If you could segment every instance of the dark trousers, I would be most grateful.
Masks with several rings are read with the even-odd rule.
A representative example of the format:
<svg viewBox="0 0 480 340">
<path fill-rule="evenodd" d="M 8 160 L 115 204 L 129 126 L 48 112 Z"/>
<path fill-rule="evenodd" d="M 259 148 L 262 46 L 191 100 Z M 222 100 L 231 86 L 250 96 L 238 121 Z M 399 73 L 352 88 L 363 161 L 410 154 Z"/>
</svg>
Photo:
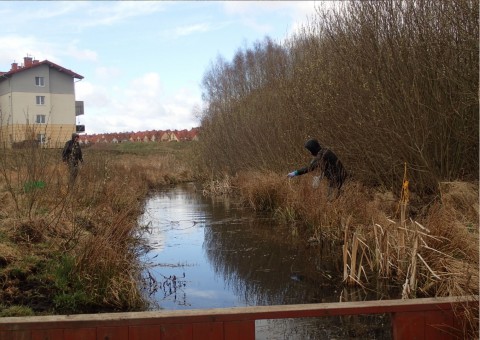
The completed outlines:
<svg viewBox="0 0 480 340">
<path fill-rule="evenodd" d="M 75 181 L 78 175 L 79 168 L 78 167 L 78 162 L 69 162 L 68 164 L 70 177 L 69 178 L 70 184 L 74 185 L 73 184 Z"/>
</svg>

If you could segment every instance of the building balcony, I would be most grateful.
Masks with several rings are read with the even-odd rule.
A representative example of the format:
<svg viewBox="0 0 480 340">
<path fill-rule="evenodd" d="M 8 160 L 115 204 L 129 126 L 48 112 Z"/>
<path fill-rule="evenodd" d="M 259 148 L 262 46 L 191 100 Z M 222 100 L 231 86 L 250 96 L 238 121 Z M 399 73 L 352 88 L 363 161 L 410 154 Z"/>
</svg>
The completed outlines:
<svg viewBox="0 0 480 340">
<path fill-rule="evenodd" d="M 84 102 L 82 101 L 75 101 L 75 112 L 76 116 L 84 115 Z"/>
</svg>

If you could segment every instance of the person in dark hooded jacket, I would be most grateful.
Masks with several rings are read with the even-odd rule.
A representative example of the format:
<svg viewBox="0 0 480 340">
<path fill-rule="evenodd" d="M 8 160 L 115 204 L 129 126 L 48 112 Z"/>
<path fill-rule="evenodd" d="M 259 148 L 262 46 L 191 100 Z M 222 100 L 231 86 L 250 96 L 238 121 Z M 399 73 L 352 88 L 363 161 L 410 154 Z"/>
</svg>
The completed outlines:
<svg viewBox="0 0 480 340">
<path fill-rule="evenodd" d="M 79 162 L 83 162 L 83 157 L 79 142 L 79 135 L 73 132 L 71 140 L 67 141 L 62 152 L 62 161 L 68 164 L 70 175 L 70 183 L 73 184 L 78 174 L 78 170 Z"/>
<path fill-rule="evenodd" d="M 315 139 L 310 139 L 305 143 L 305 147 L 314 157 L 308 166 L 291 172 L 287 176 L 290 178 L 308 173 L 309 172 L 316 170 L 320 171 L 320 179 L 326 177 L 329 182 L 329 188 L 328 195 L 329 197 L 333 190 L 337 189 L 339 192 L 347 176 L 347 173 L 341 162 L 331 150 L 326 148 L 322 148 L 318 141 Z"/>
</svg>

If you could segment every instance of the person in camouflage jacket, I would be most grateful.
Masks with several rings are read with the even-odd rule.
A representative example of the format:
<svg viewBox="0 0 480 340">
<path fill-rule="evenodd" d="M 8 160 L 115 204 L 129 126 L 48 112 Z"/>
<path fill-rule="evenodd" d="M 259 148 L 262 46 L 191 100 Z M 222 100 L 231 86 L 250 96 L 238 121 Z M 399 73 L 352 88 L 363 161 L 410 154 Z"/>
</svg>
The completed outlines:
<svg viewBox="0 0 480 340">
<path fill-rule="evenodd" d="M 71 185 L 75 180 L 78 174 L 79 162 L 83 162 L 83 157 L 81 148 L 79 142 L 79 135 L 73 132 L 71 140 L 66 142 L 62 152 L 62 160 L 67 164 L 69 168 L 70 178 Z"/>
</svg>

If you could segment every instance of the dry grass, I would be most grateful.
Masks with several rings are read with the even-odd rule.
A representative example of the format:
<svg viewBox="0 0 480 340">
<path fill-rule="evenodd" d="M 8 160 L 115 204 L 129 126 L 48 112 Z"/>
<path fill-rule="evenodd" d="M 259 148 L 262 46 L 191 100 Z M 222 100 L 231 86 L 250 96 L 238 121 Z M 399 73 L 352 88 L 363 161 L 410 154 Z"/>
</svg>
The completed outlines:
<svg viewBox="0 0 480 340">
<path fill-rule="evenodd" d="M 247 173 L 240 173 L 233 181 L 238 188 L 242 198 L 247 206 L 255 210 L 273 211 L 276 208 L 280 206 L 284 206 L 288 199 L 287 190 L 285 186 L 286 181 L 284 177 L 272 172 L 249 172 Z"/>
<path fill-rule="evenodd" d="M 341 195 L 337 199 L 327 200 L 327 187 L 312 188 L 311 175 L 289 180 L 273 173 L 245 172 L 234 178 L 235 186 L 246 204 L 254 209 L 274 211 L 278 219 L 297 228 L 301 224 L 306 238 L 338 242 L 342 242 L 344 268 L 343 273 L 345 285 L 368 285 L 372 278 L 379 277 L 387 280 L 402 292 L 402 298 L 442 296 L 467 296 L 479 294 L 479 254 L 478 187 L 476 183 L 453 182 L 441 184 L 441 195 L 427 206 L 411 208 L 407 200 L 403 204 L 392 192 L 376 192 L 356 182 L 350 182 L 346 184 Z M 457 313 L 467 315 L 465 331 L 478 332 L 478 315 L 470 310 L 458 309 Z M 414 210 L 415 220 L 410 216 Z"/>
<path fill-rule="evenodd" d="M 478 219 L 472 206 L 478 206 L 478 187 L 462 183 L 450 184 L 451 189 L 427 208 L 415 210 L 425 211 L 424 215 L 418 215 L 413 219 L 409 217 L 408 204 L 406 206 L 406 218 L 402 222 L 397 209 L 399 203 L 392 193 L 376 193 L 355 182 L 347 183 L 340 197 L 330 201 L 326 199 L 326 189 L 323 185 L 317 189 L 312 189 L 310 176 L 289 180 L 284 177 L 270 173 L 263 174 L 255 172 L 241 174 L 235 178 L 234 183 L 246 204 L 255 209 L 275 211 L 279 217 L 290 216 L 282 220 L 288 223 L 297 223 L 301 221 L 312 237 L 343 241 L 349 270 L 353 271 L 357 280 L 362 269 L 361 259 L 375 268 L 376 272 L 379 276 L 395 280 L 401 284 L 408 278 L 410 289 L 409 296 L 453 296 L 478 294 L 478 256 L 479 248 Z M 358 259 L 358 263 L 353 263 L 354 256 Z"/>
<path fill-rule="evenodd" d="M 85 163 L 81 166 L 79 175 L 73 188 L 68 185 L 68 170 L 54 151 L 38 149 L 29 151 L 38 154 L 35 158 L 23 158 L 23 163 L 18 159 L 12 161 L 6 156 L 0 164 L 3 174 L 0 178 L 0 199 L 2 204 L 0 210 L 0 297 L 5 306 L 21 302 L 24 296 L 40 296 L 36 291 L 41 291 L 48 301 L 30 301 L 34 305 L 41 305 L 38 313 L 73 313 L 104 310 L 136 310 L 144 308 L 145 301 L 138 284 L 141 268 L 138 258 L 138 247 L 141 241 L 138 237 L 138 216 L 142 213 L 144 199 L 152 189 L 192 179 L 192 171 L 172 155 L 149 152 L 143 156 L 106 150 L 84 149 Z M 41 187 L 25 190 L 23 184 L 38 180 L 44 183 Z M 25 283 L 26 281 L 39 282 L 37 286 Z M 43 169 L 33 176 L 32 169 Z"/>
</svg>

